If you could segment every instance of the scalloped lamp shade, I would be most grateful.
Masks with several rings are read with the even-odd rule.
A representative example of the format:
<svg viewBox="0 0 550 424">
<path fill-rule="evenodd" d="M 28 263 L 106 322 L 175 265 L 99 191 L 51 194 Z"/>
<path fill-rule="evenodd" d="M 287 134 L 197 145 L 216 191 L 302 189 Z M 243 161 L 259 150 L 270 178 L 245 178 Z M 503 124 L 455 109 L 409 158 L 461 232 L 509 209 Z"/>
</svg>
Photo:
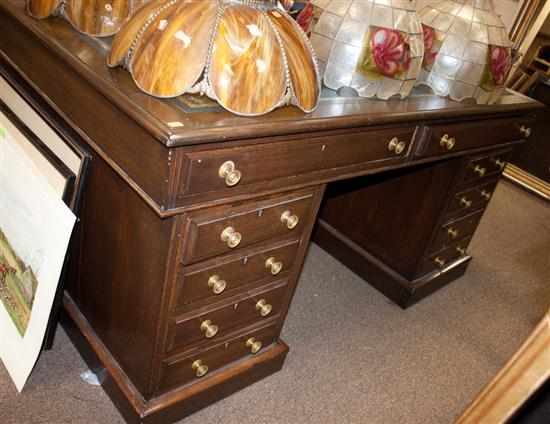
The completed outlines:
<svg viewBox="0 0 550 424">
<path fill-rule="evenodd" d="M 402 99 L 409 95 L 420 72 L 424 50 L 421 25 L 416 12 L 416 2 L 409 0 L 312 0 L 318 20 L 313 29 L 311 40 L 317 54 L 320 66 L 324 74 L 324 82 L 327 87 L 336 90 L 345 87 L 352 87 L 361 97 L 375 97 L 386 99 L 398 94 Z"/>
<path fill-rule="evenodd" d="M 198 93 L 205 94 L 233 113 L 249 116 L 265 114 L 280 106 L 292 103 L 307 113 L 314 110 L 317 105 L 320 94 L 320 80 L 314 54 L 307 37 L 296 22 L 273 0 L 152 0 L 143 6 L 123 27 L 114 40 L 108 62 L 109 66 L 125 65 L 140 90 L 157 97 L 174 97 L 187 93 Z"/>
<path fill-rule="evenodd" d="M 446 96 L 458 101 L 471 98 L 482 104 L 496 102 L 504 90 L 504 86 L 512 65 L 511 43 L 508 38 L 504 24 L 496 13 L 490 0 L 447 0 L 443 1 L 435 1 L 427 6 L 419 13 L 424 32 L 426 52 L 418 84 L 428 85 L 437 95 Z"/>
<path fill-rule="evenodd" d="M 129 18 L 131 14 L 147 0 L 27 0 L 27 12 L 34 17 L 40 19 L 55 15 L 61 15 L 72 24 L 75 29 L 87 35 L 99 37 L 111 36 L 117 33 L 123 23 Z"/>
</svg>

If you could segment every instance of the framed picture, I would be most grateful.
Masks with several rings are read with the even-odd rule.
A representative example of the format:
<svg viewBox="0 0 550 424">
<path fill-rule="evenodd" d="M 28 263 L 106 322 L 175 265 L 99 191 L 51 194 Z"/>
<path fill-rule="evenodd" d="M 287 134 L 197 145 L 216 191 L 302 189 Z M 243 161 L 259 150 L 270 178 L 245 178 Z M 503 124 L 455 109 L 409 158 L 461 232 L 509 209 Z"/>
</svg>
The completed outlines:
<svg viewBox="0 0 550 424">
<path fill-rule="evenodd" d="M 7 80 L 0 76 L 0 194 L 0 291 L 0 358 L 7 369 L 18 390 L 22 389 L 47 339 L 55 327 L 56 307 L 61 291 L 61 282 L 65 267 L 70 240 L 77 217 L 78 204 L 89 157 L 83 149 L 50 126 L 46 120 L 22 97 Z"/>
</svg>

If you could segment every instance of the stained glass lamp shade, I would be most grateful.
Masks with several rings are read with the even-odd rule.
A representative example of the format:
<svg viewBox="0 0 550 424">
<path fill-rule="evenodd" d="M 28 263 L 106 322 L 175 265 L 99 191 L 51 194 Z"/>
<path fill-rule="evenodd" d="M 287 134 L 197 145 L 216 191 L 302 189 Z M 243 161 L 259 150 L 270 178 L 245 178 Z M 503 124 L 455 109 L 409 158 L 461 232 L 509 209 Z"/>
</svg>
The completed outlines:
<svg viewBox="0 0 550 424">
<path fill-rule="evenodd" d="M 132 12 L 142 5 L 147 0 L 27 0 L 27 10 L 30 15 L 36 18 L 42 19 L 54 15 L 62 15 L 80 32 L 93 36 L 101 37 L 113 35 L 118 31 L 123 23 L 128 19 Z"/>
<path fill-rule="evenodd" d="M 402 99 L 409 95 L 420 72 L 424 50 L 421 25 L 416 12 L 416 2 L 409 0 L 312 0 L 318 20 L 313 29 L 311 39 L 324 75 L 324 82 L 327 87 L 337 90 L 343 87 L 352 87 L 361 97 L 377 97 L 383 100 L 398 94 Z"/>
<path fill-rule="evenodd" d="M 494 103 L 504 91 L 504 85 L 512 65 L 511 43 L 508 38 L 504 24 L 496 13 L 490 0 L 445 0 L 429 4 L 419 13 L 425 37 L 426 53 L 418 83 L 428 85 L 439 96 L 447 96 L 458 101 L 473 97 L 478 103 Z"/>
<path fill-rule="evenodd" d="M 123 65 L 128 69 L 139 88 L 149 94 L 159 97 L 173 97 L 188 93 L 198 93 L 205 94 L 233 113 L 249 116 L 265 114 L 282 105 L 294 104 L 306 112 L 312 111 L 318 103 L 320 92 L 320 79 L 313 51 L 306 36 L 299 26 L 275 0 L 152 0 L 138 10 L 115 37 L 108 61 L 109 66 Z"/>
</svg>

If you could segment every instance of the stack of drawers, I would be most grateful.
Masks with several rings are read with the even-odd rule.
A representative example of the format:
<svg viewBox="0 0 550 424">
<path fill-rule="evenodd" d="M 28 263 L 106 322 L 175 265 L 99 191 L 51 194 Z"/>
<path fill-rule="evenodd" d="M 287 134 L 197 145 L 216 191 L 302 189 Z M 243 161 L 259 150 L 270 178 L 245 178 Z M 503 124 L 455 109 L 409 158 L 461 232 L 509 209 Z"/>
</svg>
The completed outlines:
<svg viewBox="0 0 550 424">
<path fill-rule="evenodd" d="M 179 245 L 177 276 L 170 302 L 169 318 L 167 322 L 165 348 L 157 392 L 164 392 L 210 374 L 237 360 L 261 353 L 276 341 L 283 323 L 301 266 L 305 249 L 299 249 L 307 244 L 318 206 L 319 189 L 310 189 L 193 212 L 180 216 L 181 240 L 186 240 Z"/>
<path fill-rule="evenodd" d="M 429 245 L 427 253 L 421 264 L 418 272 L 419 276 L 452 266 L 467 256 L 467 248 L 498 182 L 506 163 L 506 158 L 511 150 L 504 150 L 494 153 L 469 157 L 462 161 L 461 167 L 441 217 L 440 224 L 437 228 Z"/>
</svg>

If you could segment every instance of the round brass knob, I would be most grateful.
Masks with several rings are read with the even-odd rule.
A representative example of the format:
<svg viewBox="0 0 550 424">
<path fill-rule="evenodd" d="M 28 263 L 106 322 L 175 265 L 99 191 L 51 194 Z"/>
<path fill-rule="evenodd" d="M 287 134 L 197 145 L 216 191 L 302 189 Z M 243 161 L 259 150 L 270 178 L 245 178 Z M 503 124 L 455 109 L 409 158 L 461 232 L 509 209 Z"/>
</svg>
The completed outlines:
<svg viewBox="0 0 550 424">
<path fill-rule="evenodd" d="M 276 261 L 275 257 L 269 257 L 265 262 L 265 267 L 270 270 L 270 271 L 272 275 L 276 275 L 280 273 L 282 271 L 283 267 L 283 263 L 280 261 Z"/>
<path fill-rule="evenodd" d="M 440 140 L 440 146 L 448 150 L 452 150 L 455 146 L 456 140 L 454 137 L 450 137 L 448 134 L 444 134 L 442 138 Z"/>
<path fill-rule="evenodd" d="M 220 237 L 222 241 L 226 243 L 229 248 L 233 248 L 237 247 L 240 243 L 242 239 L 242 235 L 238 232 L 232 227 L 226 227 L 222 232 Z"/>
<path fill-rule="evenodd" d="M 460 204 L 465 208 L 470 208 L 472 205 L 472 201 L 467 199 L 466 197 L 462 197 L 460 200 Z"/>
<path fill-rule="evenodd" d="M 478 165 L 476 165 L 474 169 L 474 172 L 480 177 L 484 177 L 486 173 L 486 168 L 482 167 Z"/>
<path fill-rule="evenodd" d="M 202 360 L 195 360 L 192 364 L 192 368 L 195 372 L 195 375 L 200 378 L 207 374 L 209 369 L 207 365 L 203 364 Z"/>
<path fill-rule="evenodd" d="M 523 125 L 520 127 L 520 131 L 522 135 L 526 138 L 529 138 L 532 132 L 531 128 L 527 127 Z"/>
<path fill-rule="evenodd" d="M 280 218 L 281 222 L 286 225 L 289 230 L 293 229 L 298 225 L 299 221 L 299 217 L 296 215 L 291 213 L 291 211 L 287 210 L 282 213 L 282 214 Z"/>
<path fill-rule="evenodd" d="M 217 334 L 219 329 L 217 325 L 212 324 L 211 320 L 206 320 L 201 323 L 200 329 L 204 334 L 206 338 L 212 338 Z"/>
<path fill-rule="evenodd" d="M 485 200 L 489 201 L 492 195 L 492 193 L 485 190 L 483 190 L 481 191 L 481 195 Z"/>
<path fill-rule="evenodd" d="M 237 170 L 234 161 L 225 161 L 220 167 L 218 171 L 219 177 L 225 179 L 225 184 L 229 187 L 235 186 L 240 182 L 242 175 L 241 171 Z"/>
<path fill-rule="evenodd" d="M 505 167 L 506 166 L 506 162 L 500 159 L 496 158 L 494 160 L 493 158 L 493 163 L 502 171 Z"/>
<path fill-rule="evenodd" d="M 266 300 L 264 299 L 260 299 L 256 304 L 256 310 L 258 310 L 259 311 L 261 316 L 264 317 L 269 315 L 272 311 L 272 305 L 268 304 Z"/>
<path fill-rule="evenodd" d="M 401 143 L 397 137 L 393 137 L 390 141 L 388 145 L 388 149 L 390 152 L 392 151 L 399 155 L 404 151 L 406 147 L 406 143 L 401 141 Z"/>
<path fill-rule="evenodd" d="M 443 268 L 445 266 L 446 262 L 445 260 L 439 257 L 436 257 L 434 260 L 434 261 L 439 267 Z"/>
<path fill-rule="evenodd" d="M 447 233 L 450 238 L 455 239 L 459 236 L 459 231 L 457 229 L 450 227 L 449 229 L 448 227 Z"/>
<path fill-rule="evenodd" d="M 261 341 L 257 340 L 253 337 L 251 337 L 246 341 L 246 345 L 249 349 L 250 348 L 251 353 L 254 354 L 258 353 L 261 349 L 263 345 Z"/>
<path fill-rule="evenodd" d="M 458 246 L 457 245 L 456 250 L 461 256 L 465 256 L 466 254 L 466 248 L 465 248 Z"/>
<path fill-rule="evenodd" d="M 213 293 L 217 295 L 221 294 L 226 288 L 227 284 L 227 282 L 226 281 L 221 279 L 218 275 L 213 275 L 209 278 L 208 283 L 208 285 L 212 290 Z"/>
</svg>

